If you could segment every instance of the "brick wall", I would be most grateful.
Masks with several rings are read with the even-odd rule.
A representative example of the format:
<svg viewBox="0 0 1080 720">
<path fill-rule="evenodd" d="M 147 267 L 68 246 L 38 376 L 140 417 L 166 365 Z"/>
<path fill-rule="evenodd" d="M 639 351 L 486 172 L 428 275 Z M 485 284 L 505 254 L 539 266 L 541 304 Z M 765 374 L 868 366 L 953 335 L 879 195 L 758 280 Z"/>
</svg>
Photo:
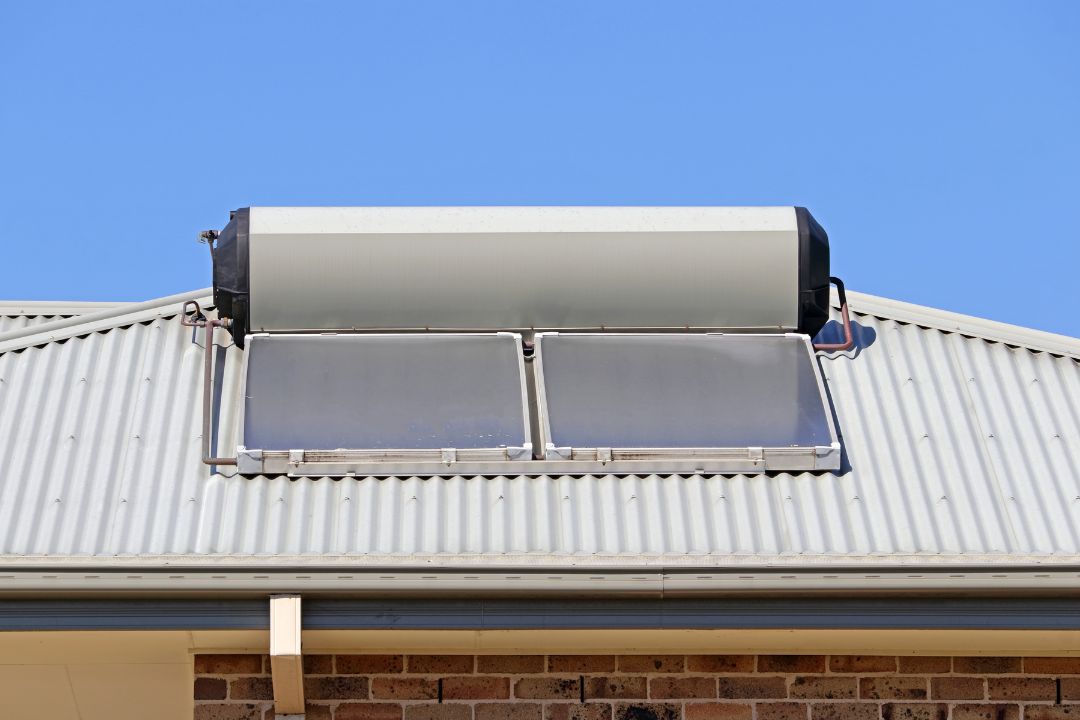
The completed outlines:
<svg viewBox="0 0 1080 720">
<path fill-rule="evenodd" d="M 462 655 L 310 655 L 305 657 L 305 688 L 308 720 L 1063 720 L 1080 720 L 1080 658 L 831 656 L 633 655 L 468 656 Z M 195 659 L 195 720 L 267 720 L 274 717 L 268 657 L 257 655 L 198 655 Z"/>
</svg>

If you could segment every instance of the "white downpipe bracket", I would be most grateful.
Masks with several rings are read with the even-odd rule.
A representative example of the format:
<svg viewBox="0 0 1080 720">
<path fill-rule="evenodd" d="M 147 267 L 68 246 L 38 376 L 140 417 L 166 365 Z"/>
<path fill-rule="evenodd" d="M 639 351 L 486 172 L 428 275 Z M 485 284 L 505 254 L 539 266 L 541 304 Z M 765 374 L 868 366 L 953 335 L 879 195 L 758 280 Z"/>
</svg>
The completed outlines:
<svg viewBox="0 0 1080 720">
<path fill-rule="evenodd" d="M 303 675 L 303 661 L 301 645 L 301 597 L 297 595 L 278 595 L 270 597 L 270 659 L 275 711 L 279 719 L 304 717 L 305 707 Z"/>
</svg>

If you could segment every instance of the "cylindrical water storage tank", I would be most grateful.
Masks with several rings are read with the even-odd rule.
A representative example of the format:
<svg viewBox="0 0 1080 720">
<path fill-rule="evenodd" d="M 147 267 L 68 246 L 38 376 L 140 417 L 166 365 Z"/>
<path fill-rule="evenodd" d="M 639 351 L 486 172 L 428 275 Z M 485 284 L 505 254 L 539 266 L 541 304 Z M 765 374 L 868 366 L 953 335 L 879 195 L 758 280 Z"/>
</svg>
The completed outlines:
<svg viewBox="0 0 1080 720">
<path fill-rule="evenodd" d="M 248 332 L 463 330 L 702 330 L 747 332 L 797 331 L 814 336 L 829 317 L 829 247 L 826 233 L 805 208 L 787 207 L 255 207 L 236 210 L 214 247 L 214 296 L 220 315 L 232 318 L 235 341 L 241 346 Z"/>
</svg>

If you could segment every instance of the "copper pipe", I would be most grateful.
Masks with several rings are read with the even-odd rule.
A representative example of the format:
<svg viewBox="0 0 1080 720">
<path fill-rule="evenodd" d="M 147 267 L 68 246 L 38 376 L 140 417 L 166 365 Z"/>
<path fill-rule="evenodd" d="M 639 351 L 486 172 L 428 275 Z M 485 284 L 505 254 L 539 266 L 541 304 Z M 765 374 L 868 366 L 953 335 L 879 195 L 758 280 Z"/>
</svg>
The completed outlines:
<svg viewBox="0 0 1080 720">
<path fill-rule="evenodd" d="M 201 327 L 205 329 L 204 348 L 203 395 L 202 422 L 202 462 L 207 465 L 218 465 L 233 466 L 237 465 L 237 458 L 213 457 L 211 448 L 212 424 L 213 335 L 216 327 L 228 328 L 232 322 L 227 319 L 212 320 L 205 317 L 197 301 L 189 301 L 184 304 L 181 319 L 181 325 L 192 327 Z"/>
<path fill-rule="evenodd" d="M 844 341 L 840 343 L 829 343 L 813 344 L 814 351 L 835 352 L 841 352 L 851 349 L 854 345 L 854 339 L 850 319 L 848 302 L 846 297 L 846 293 L 843 282 L 838 277 L 830 277 L 830 282 L 836 285 L 841 306 L 842 321 L 844 332 Z"/>
</svg>

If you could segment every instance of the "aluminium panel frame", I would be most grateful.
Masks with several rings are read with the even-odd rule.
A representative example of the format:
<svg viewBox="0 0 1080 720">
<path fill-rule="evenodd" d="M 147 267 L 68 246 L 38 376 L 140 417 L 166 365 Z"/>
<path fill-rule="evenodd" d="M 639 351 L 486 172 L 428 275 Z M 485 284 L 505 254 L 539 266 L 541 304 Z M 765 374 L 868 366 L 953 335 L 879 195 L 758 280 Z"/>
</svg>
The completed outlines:
<svg viewBox="0 0 1080 720">
<path fill-rule="evenodd" d="M 619 465 L 643 463 L 650 467 L 663 462 L 666 467 L 685 464 L 740 465 L 736 458 L 763 461 L 759 471 L 774 470 L 836 470 L 840 468 L 841 450 L 830 404 L 811 339 L 808 335 L 797 333 L 753 334 L 731 333 L 704 333 L 709 337 L 723 337 L 734 342 L 759 340 L 765 338 L 795 339 L 805 347 L 824 413 L 830 445 L 770 447 L 693 447 L 687 448 L 655 447 L 609 448 L 587 447 L 558 447 L 552 441 L 551 419 L 548 411 L 543 368 L 543 338 L 554 336 L 599 337 L 624 337 L 640 335 L 636 333 L 587 333 L 543 332 L 535 335 L 534 369 L 539 429 L 544 458 L 549 461 L 586 462 Z"/>
<path fill-rule="evenodd" d="M 356 336 L 356 333 L 317 332 L 313 333 L 257 333 L 246 336 L 248 349 L 243 354 L 240 388 L 242 400 L 238 416 L 240 438 L 237 447 L 238 469 L 241 474 L 283 474 L 309 476 L 314 475 L 338 476 L 352 474 L 329 466 L 326 472 L 296 472 L 299 466 L 319 466 L 343 457 L 362 466 L 390 468 L 388 475 L 406 474 L 433 475 L 445 473 L 447 465 L 457 463 L 504 464 L 515 466 L 532 458 L 531 427 L 526 373 L 521 334 L 512 332 L 464 333 L 454 336 L 510 337 L 515 342 L 524 442 L 521 446 L 485 448 L 389 449 L 329 449 L 299 448 L 286 451 L 249 448 L 244 445 L 249 364 L 252 351 L 251 341 L 264 338 Z M 400 338 L 405 335 L 433 337 L 430 333 L 379 333 L 363 335 L 367 338 Z"/>
</svg>

